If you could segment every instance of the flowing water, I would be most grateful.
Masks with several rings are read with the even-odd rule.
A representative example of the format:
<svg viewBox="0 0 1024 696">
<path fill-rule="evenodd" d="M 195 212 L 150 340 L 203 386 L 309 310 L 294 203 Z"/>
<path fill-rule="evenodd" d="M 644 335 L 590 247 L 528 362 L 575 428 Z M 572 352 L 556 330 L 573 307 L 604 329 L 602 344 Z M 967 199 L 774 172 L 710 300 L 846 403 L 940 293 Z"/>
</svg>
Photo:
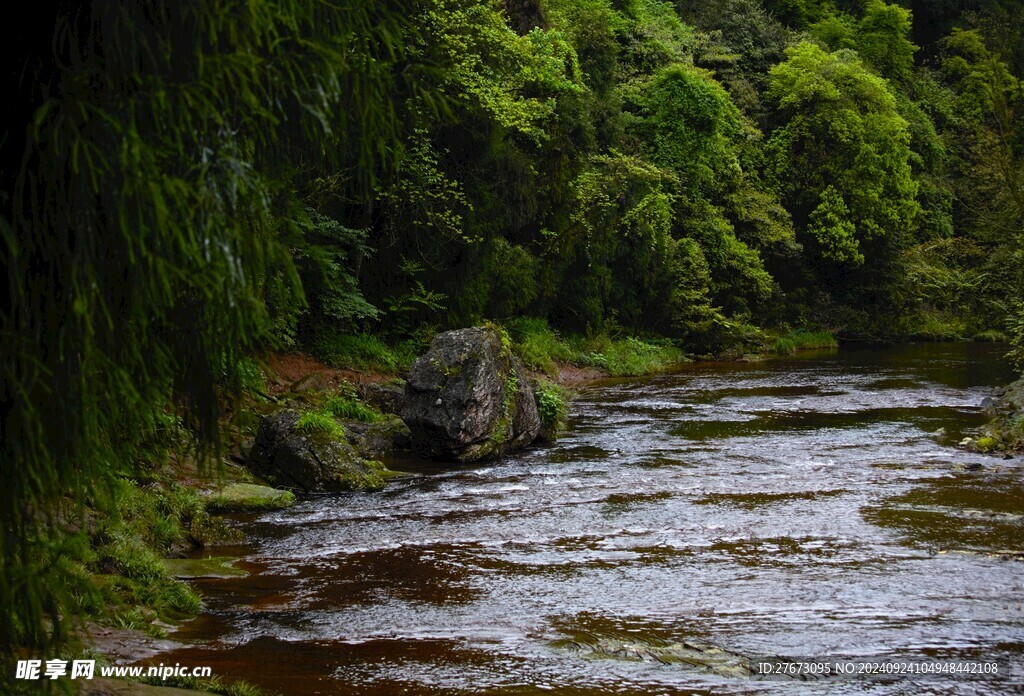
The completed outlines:
<svg viewBox="0 0 1024 696">
<path fill-rule="evenodd" d="M 493 463 L 454 470 L 419 464 L 420 476 L 398 481 L 381 493 L 316 497 L 283 512 L 243 519 L 250 542 L 236 550 L 249 577 L 201 582 L 209 609 L 177 634 L 192 646 L 158 657 L 164 664 L 211 665 L 216 675 L 237 676 L 283 694 L 503 693 L 628 694 L 723 693 L 1019 693 L 1024 691 L 1024 460 L 973 454 L 954 447 L 964 433 L 986 421 L 980 406 L 992 387 L 1012 379 L 998 346 L 942 344 L 850 349 L 758 363 L 693 365 L 673 375 L 605 382 L 585 388 L 574 403 L 568 433 L 560 442 Z M 924 677 L 829 679 L 810 682 L 760 681 L 731 673 L 718 658 L 781 656 L 796 657 L 964 658 L 1001 661 L 1002 676 L 994 680 Z M 660 659 L 682 644 L 708 660 Z"/>
</svg>

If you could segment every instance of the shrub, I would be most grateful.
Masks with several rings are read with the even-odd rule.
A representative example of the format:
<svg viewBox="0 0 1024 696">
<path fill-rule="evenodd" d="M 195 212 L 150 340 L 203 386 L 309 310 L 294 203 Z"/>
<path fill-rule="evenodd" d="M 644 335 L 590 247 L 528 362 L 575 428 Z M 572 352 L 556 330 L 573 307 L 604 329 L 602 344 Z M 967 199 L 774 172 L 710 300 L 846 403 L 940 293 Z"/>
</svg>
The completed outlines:
<svg viewBox="0 0 1024 696">
<path fill-rule="evenodd" d="M 557 334 L 548 325 L 546 319 L 531 317 L 521 317 L 508 324 L 508 329 L 514 341 L 514 351 L 526 367 L 553 375 L 557 373 L 556 361 L 571 362 L 574 357 L 574 353 Z"/>
<path fill-rule="evenodd" d="M 535 389 L 535 396 L 537 403 L 540 417 L 543 427 L 542 434 L 545 439 L 553 441 L 564 428 L 568 414 L 568 398 L 566 390 L 558 385 L 546 380 L 539 380 Z"/>
</svg>

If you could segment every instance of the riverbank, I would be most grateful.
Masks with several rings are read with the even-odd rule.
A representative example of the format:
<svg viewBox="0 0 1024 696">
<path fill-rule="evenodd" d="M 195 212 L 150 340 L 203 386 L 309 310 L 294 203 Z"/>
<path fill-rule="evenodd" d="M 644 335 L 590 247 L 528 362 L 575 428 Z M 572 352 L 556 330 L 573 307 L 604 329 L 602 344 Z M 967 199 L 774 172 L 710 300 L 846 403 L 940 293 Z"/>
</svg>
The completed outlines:
<svg viewBox="0 0 1024 696">
<path fill-rule="evenodd" d="M 579 391 L 567 432 L 559 441 L 486 464 L 394 482 L 385 495 L 322 496 L 247 523 L 257 540 L 242 548 L 248 578 L 198 581 L 213 610 L 180 629 L 186 646 L 160 659 L 212 666 L 218 675 L 254 675 L 262 687 L 283 693 L 368 694 L 454 690 L 495 693 L 523 684 L 543 684 L 555 693 L 651 692 L 717 692 L 750 684 L 698 662 L 671 662 L 673 645 L 736 659 L 768 655 L 856 654 L 866 645 L 885 645 L 900 657 L 954 659 L 978 654 L 1020 662 L 1011 636 L 1020 628 L 1011 599 L 1019 589 L 1020 467 L 954 447 L 963 434 L 982 425 L 981 392 L 1006 381 L 1010 372 L 997 361 L 1001 348 L 977 343 L 882 346 L 860 346 L 788 360 L 704 363 L 649 379 L 605 379 Z M 904 683 L 878 686 L 897 693 Z"/>
<path fill-rule="evenodd" d="M 994 400 L 989 405 L 987 411 L 994 416 L 992 421 L 982 428 L 978 437 L 968 439 L 967 446 L 985 452 L 1018 453 L 1024 452 L 1024 378 L 1021 378 L 1003 388 Z"/>
<path fill-rule="evenodd" d="M 182 555 L 191 548 L 205 548 L 217 563 L 231 563 L 217 555 L 217 544 L 238 539 L 236 525 L 220 513 L 259 509 L 251 505 L 213 505 L 214 489 L 261 484 L 242 466 L 260 417 L 296 403 L 318 409 L 341 393 L 347 394 L 346 415 L 367 409 L 366 421 L 376 421 L 384 415 L 364 397 L 371 391 L 394 390 L 399 384 L 396 372 L 375 370 L 364 367 L 333 367 L 306 354 L 268 354 L 258 361 L 260 376 L 224 422 L 227 446 L 219 472 L 203 472 L 182 453 L 188 450 L 187 442 L 170 443 L 168 463 L 148 480 L 130 482 L 124 495 L 135 503 L 122 507 L 125 518 L 119 523 L 131 530 L 131 543 L 123 546 L 140 554 L 103 568 L 103 575 L 120 575 L 132 582 L 103 580 L 111 586 L 128 587 L 146 577 L 158 583 L 181 588 L 172 590 L 184 597 L 195 596 L 173 614 L 166 611 L 166 600 L 159 600 L 160 594 L 138 589 L 119 597 L 124 606 L 113 611 L 104 622 L 120 630 L 161 638 L 173 633 L 199 611 L 201 605 L 188 576 L 175 575 L 163 561 L 164 571 L 154 570 L 153 556 Z M 780 350 L 755 354 L 736 350 L 715 356 L 688 356 L 677 348 L 635 338 L 594 340 L 588 343 L 578 338 L 564 339 L 547 329 L 518 334 L 513 346 L 518 355 L 531 359 L 531 377 L 556 388 L 562 421 L 571 391 L 588 383 L 612 377 L 612 371 L 597 365 L 614 365 L 619 373 L 642 366 L 651 374 L 667 371 L 692 359 L 750 362 L 788 355 L 801 349 L 835 346 L 833 337 L 791 331 L 773 338 Z M 244 685 L 220 684 L 218 693 L 251 693 L 227 689 L 249 689 Z M 221 536 L 201 537 L 201 530 L 214 524 Z M 286 498 L 279 503 L 282 508 L 293 502 Z M 192 577 L 211 577 L 203 572 Z M 194 493 L 201 499 L 197 507 Z M 166 528 L 178 530 L 169 535 Z M 152 606 L 162 601 L 165 607 Z"/>
<path fill-rule="evenodd" d="M 168 414 L 161 441 L 153 443 L 152 456 L 130 477 L 116 478 L 105 502 L 97 501 L 88 527 L 70 534 L 76 551 L 71 557 L 83 589 L 78 607 L 90 623 L 111 631 L 134 632 L 160 640 L 200 611 L 203 603 L 187 581 L 199 571 L 164 561 L 205 549 L 216 559 L 218 546 L 238 542 L 241 533 L 225 514 L 288 507 L 294 500 L 293 494 L 267 487 L 244 466 L 263 417 L 288 407 L 314 413 L 329 408 L 345 421 L 345 432 L 360 431 L 395 418 L 394 411 L 369 393 L 401 398 L 401 378 L 416 352 L 409 344 L 389 345 L 377 337 L 361 335 L 334 341 L 329 362 L 303 353 L 271 353 L 249 362 L 247 387 L 222 420 L 224 450 L 216 461 L 199 464 L 195 443 L 176 419 Z M 513 321 L 510 331 L 513 349 L 535 380 L 538 405 L 549 438 L 563 426 L 574 388 L 606 377 L 639 376 L 666 371 L 696 358 L 665 339 L 626 336 L 562 337 L 540 320 Z M 786 350 L 806 347 L 807 341 L 777 340 L 778 346 Z M 86 649 L 90 641 L 87 631 L 79 631 L 79 648 Z M 118 510 L 118 514 L 100 513 L 101 509 Z M 727 358 L 750 354 L 742 350 Z"/>
<path fill-rule="evenodd" d="M 329 362 L 304 353 L 270 353 L 250 362 L 250 381 L 223 421 L 225 449 L 216 465 L 200 466 L 193 455 L 194 446 L 177 424 L 170 421 L 163 459 L 155 458 L 144 475 L 118 481 L 114 494 L 119 516 L 99 519 L 83 541 L 85 550 L 78 560 L 85 575 L 103 590 L 102 599 L 82 608 L 108 636 L 94 646 L 100 653 L 113 642 L 123 646 L 139 635 L 161 641 L 201 610 L 203 602 L 192 586 L 193 578 L 209 577 L 212 565 L 218 573 L 231 568 L 231 558 L 218 556 L 218 546 L 237 543 L 241 535 L 230 514 L 284 508 L 295 502 L 293 494 L 267 487 L 244 466 L 261 419 L 288 407 L 315 415 L 322 411 L 342 422 L 342 431 L 349 434 L 395 419 L 396 406 L 387 407 L 379 398 L 400 398 L 402 377 L 416 351 L 408 345 L 390 345 L 376 337 L 362 335 L 334 342 Z M 640 376 L 666 372 L 693 360 L 758 360 L 770 355 L 788 355 L 796 351 L 837 345 L 831 335 L 797 331 L 768 333 L 715 354 L 693 355 L 664 338 L 562 336 L 538 320 L 519 320 L 509 330 L 513 350 L 529 371 L 547 435 L 551 438 L 564 425 L 574 390 L 585 384 L 611 377 Z M 174 560 L 199 550 L 209 557 L 210 563 L 181 563 Z M 197 683 L 191 685 L 226 694 L 232 685 Z M 116 655 L 123 662 L 147 657 L 142 647 L 137 655 Z M 350 438 L 352 446 L 360 447 L 360 438 Z M 82 632 L 82 646 L 90 641 Z"/>
</svg>

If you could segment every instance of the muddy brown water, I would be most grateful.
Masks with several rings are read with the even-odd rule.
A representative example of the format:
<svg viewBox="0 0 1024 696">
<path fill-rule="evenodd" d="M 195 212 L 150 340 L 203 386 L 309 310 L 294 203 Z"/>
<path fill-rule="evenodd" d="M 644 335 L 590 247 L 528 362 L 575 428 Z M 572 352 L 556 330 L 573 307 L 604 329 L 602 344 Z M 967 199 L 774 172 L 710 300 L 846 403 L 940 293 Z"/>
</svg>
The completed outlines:
<svg viewBox="0 0 1024 696">
<path fill-rule="evenodd" d="M 998 345 L 934 344 L 844 349 L 752 364 L 697 364 L 671 375 L 604 382 L 584 389 L 574 404 L 568 432 L 560 442 L 489 464 L 453 470 L 409 461 L 391 464 L 422 473 L 377 493 L 313 497 L 286 511 L 241 519 L 250 541 L 236 550 L 249 577 L 200 582 L 208 609 L 175 636 L 191 646 L 157 658 L 166 664 L 209 665 L 221 677 L 238 677 L 283 694 L 1024 693 L 1024 461 L 964 452 L 953 445 L 986 420 L 979 406 L 994 387 L 1013 378 Z M 958 677 L 766 682 L 716 672 L 698 664 L 594 656 L 577 648 L 602 640 L 661 645 L 689 641 L 745 656 L 954 658 L 1002 661 L 1003 677 L 986 681 Z"/>
</svg>

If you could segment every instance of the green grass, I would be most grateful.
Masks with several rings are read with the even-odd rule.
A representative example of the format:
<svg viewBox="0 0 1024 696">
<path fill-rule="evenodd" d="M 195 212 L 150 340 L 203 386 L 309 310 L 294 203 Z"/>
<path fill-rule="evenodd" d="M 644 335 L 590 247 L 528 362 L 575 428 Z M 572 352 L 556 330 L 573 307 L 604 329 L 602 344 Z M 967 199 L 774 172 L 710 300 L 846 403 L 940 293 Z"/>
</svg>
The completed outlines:
<svg viewBox="0 0 1024 696">
<path fill-rule="evenodd" d="M 97 599 L 84 592 L 77 601 L 90 614 L 123 628 L 137 628 L 158 636 L 162 632 L 153 626 L 154 619 L 173 620 L 191 617 L 200 611 L 203 603 L 191 586 L 171 576 L 163 565 L 162 557 L 173 549 L 198 546 L 223 537 L 205 509 L 203 501 L 196 491 L 178 486 L 143 488 L 131 481 L 118 480 L 110 492 L 117 515 L 95 515 L 88 530 L 88 545 L 76 559 L 90 576 L 101 599 Z"/>
<path fill-rule="evenodd" d="M 639 338 L 629 337 L 621 339 L 613 339 L 607 336 L 600 336 L 592 338 L 572 337 L 569 343 L 577 352 L 576 364 L 598 368 L 613 376 L 637 376 L 661 372 L 687 360 L 682 350 L 666 342 L 645 341 Z"/>
<path fill-rule="evenodd" d="M 327 401 L 324 406 L 325 411 L 335 417 L 339 418 L 373 423 L 384 420 L 384 416 L 377 410 L 350 396 L 335 396 Z"/>
<path fill-rule="evenodd" d="M 302 414 L 296 423 L 295 430 L 306 435 L 317 435 L 330 437 L 336 439 L 340 439 L 344 437 L 344 431 L 341 425 L 335 421 L 333 416 L 329 414 L 316 411 L 311 411 Z"/>
<path fill-rule="evenodd" d="M 554 330 L 550 328 L 544 319 L 529 317 L 522 317 L 509 323 L 508 330 L 513 340 L 513 350 L 526 367 L 552 375 L 557 374 L 556 361 L 574 362 L 575 354 Z"/>
<path fill-rule="evenodd" d="M 893 333 L 908 339 L 927 341 L 954 341 L 961 340 L 974 334 L 968 320 L 951 312 L 944 312 L 932 310 L 919 309 L 902 316 L 893 328 Z"/>
<path fill-rule="evenodd" d="M 563 337 L 549 327 L 544 319 L 524 317 L 511 321 L 507 328 L 513 339 L 513 350 L 527 367 L 554 376 L 558 371 L 557 363 L 562 362 L 601 369 L 613 376 L 629 376 L 649 374 L 662 371 L 687 360 L 682 350 L 666 340 L 657 341 L 640 339 L 635 337 L 615 338 L 605 335 L 593 337 L 573 336 Z"/>
<path fill-rule="evenodd" d="M 783 355 L 789 355 L 799 351 L 817 349 L 834 348 L 838 346 L 838 342 L 830 332 L 811 332 L 802 329 L 798 329 L 777 337 L 767 347 L 768 352 L 777 353 Z"/>
<path fill-rule="evenodd" d="M 402 341 L 391 346 L 379 337 L 368 333 L 345 334 L 322 331 L 313 341 L 311 351 L 315 357 L 331 367 L 346 369 L 358 369 L 396 375 L 405 372 L 418 355 L 425 351 L 429 339 L 425 336 Z"/>
<path fill-rule="evenodd" d="M 974 341 L 979 342 L 1008 342 L 1008 336 L 1000 330 L 990 329 L 978 333 L 973 338 Z"/>
</svg>

